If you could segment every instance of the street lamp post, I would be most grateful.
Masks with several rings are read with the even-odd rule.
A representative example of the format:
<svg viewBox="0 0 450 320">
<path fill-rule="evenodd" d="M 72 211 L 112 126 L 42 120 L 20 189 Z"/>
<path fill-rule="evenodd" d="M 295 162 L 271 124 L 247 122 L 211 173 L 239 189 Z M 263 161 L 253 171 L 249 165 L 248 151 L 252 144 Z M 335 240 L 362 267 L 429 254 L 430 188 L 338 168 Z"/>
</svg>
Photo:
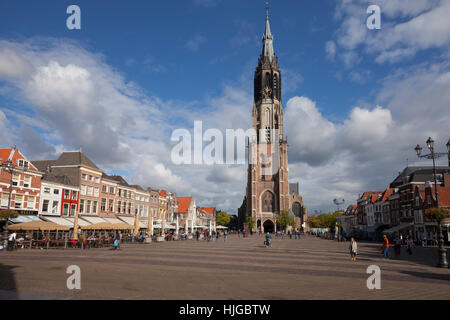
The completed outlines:
<svg viewBox="0 0 450 320">
<path fill-rule="evenodd" d="M 13 185 L 13 180 L 14 166 L 11 160 L 8 159 L 5 163 L 1 164 L 1 167 L 6 170 L 10 173 L 10 183 L 8 201 L 8 210 L 11 210 L 11 202 Z M 7 217 L 4 230 L 2 236 L 2 237 L 5 242 L 8 238 L 8 219 Z"/>
<path fill-rule="evenodd" d="M 415 150 L 419 158 L 425 158 L 433 160 L 433 171 L 435 191 L 436 203 L 436 207 L 438 208 L 440 207 L 439 202 L 439 196 L 437 182 L 436 171 L 436 167 L 435 160 L 442 156 L 448 155 L 450 162 L 450 138 L 447 144 L 448 153 L 438 153 L 434 152 L 434 140 L 430 137 L 426 142 L 427 146 L 431 153 L 426 155 L 422 155 L 422 147 L 419 145 L 416 146 Z M 444 268 L 448 268 L 447 256 L 446 255 L 446 250 L 444 246 L 442 227 L 441 221 L 438 221 L 438 228 L 439 232 L 438 236 L 439 246 L 439 262 L 438 267 Z"/>
</svg>

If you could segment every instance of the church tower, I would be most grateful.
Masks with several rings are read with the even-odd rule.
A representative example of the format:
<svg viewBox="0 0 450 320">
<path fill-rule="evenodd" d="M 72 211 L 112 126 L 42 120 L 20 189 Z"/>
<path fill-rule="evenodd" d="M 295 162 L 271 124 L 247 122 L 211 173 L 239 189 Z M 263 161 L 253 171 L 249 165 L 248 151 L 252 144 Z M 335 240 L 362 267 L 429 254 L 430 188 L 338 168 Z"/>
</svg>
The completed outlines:
<svg viewBox="0 0 450 320">
<path fill-rule="evenodd" d="M 287 149 L 287 141 L 284 137 L 282 95 L 282 79 L 277 57 L 274 52 L 273 42 L 274 38 L 271 32 L 268 8 L 266 6 L 266 20 L 265 31 L 262 39 L 263 45 L 254 76 L 254 102 L 252 114 L 252 126 L 255 135 L 249 141 L 249 155 L 248 178 L 244 208 L 246 217 L 252 217 L 256 223 L 253 229 L 267 232 L 276 231 L 276 214 L 283 210 L 290 210 Z"/>
</svg>

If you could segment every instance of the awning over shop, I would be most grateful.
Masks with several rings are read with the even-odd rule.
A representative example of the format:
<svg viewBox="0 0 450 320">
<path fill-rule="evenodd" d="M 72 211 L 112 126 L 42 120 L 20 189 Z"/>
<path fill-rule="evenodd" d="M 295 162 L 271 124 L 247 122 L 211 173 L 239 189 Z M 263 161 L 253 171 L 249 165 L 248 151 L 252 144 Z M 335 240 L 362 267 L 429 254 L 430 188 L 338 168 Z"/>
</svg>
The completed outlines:
<svg viewBox="0 0 450 320">
<path fill-rule="evenodd" d="M 71 227 L 59 225 L 55 223 L 43 221 L 30 221 L 32 222 L 28 222 L 16 224 L 9 227 L 9 230 L 14 230 L 33 231 L 69 231 Z"/>
<path fill-rule="evenodd" d="M 94 224 L 92 223 L 91 223 L 81 218 L 79 218 L 78 221 L 78 225 L 79 227 L 83 227 L 88 226 Z M 69 221 L 70 221 L 72 226 L 74 225 L 74 220 L 76 219 L 71 217 L 69 218 L 64 218 Z"/>
<path fill-rule="evenodd" d="M 106 222 L 114 224 L 119 224 L 123 223 L 123 221 L 116 218 L 106 217 L 103 218 Z"/>
<path fill-rule="evenodd" d="M 228 229 L 228 227 L 220 226 L 216 226 L 216 229 Z"/>
<path fill-rule="evenodd" d="M 42 218 L 46 221 L 57 224 L 62 226 L 73 227 L 73 221 L 72 223 L 68 220 L 64 218 L 60 217 L 54 217 L 46 216 L 42 216 Z"/>
<path fill-rule="evenodd" d="M 86 221 L 90 223 L 90 224 L 94 224 L 103 223 L 107 222 L 107 221 L 99 217 L 90 217 L 82 215 L 80 215 L 79 218 L 81 218 Z"/>
<path fill-rule="evenodd" d="M 404 223 L 389 229 L 383 231 L 382 233 L 389 234 L 397 232 L 401 230 L 406 229 L 413 226 L 413 223 Z"/>
<path fill-rule="evenodd" d="M 120 222 L 125 222 L 126 224 L 133 225 L 134 227 L 135 222 L 135 218 L 133 217 L 125 217 L 119 216 L 118 218 L 123 221 Z"/>
<path fill-rule="evenodd" d="M 16 224 L 17 223 L 23 223 L 33 221 L 43 221 L 38 217 L 36 216 L 20 215 L 16 218 L 10 218 L 9 221 Z"/>
</svg>

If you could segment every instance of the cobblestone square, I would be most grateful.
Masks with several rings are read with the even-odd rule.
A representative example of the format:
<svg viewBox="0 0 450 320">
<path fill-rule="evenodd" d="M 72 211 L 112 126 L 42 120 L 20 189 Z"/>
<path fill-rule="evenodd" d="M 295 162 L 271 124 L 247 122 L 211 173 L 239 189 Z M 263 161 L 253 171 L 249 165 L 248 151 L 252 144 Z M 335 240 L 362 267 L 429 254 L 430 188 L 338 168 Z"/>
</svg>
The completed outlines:
<svg viewBox="0 0 450 320">
<path fill-rule="evenodd" d="M 290 239 L 275 239 L 271 248 L 263 247 L 263 237 L 256 236 L 243 238 L 232 235 L 224 243 L 223 238 L 216 242 L 190 240 L 147 244 L 124 244 L 119 252 L 107 249 L 71 250 L 24 250 L 0 253 L 0 299 L 150 299 L 201 300 L 230 299 L 234 300 L 265 299 L 288 299 L 292 300 L 323 299 L 450 299 L 450 270 L 433 267 L 437 254 L 437 248 L 415 248 L 412 258 L 403 253 L 400 259 L 384 260 L 379 252 L 380 244 L 359 242 L 360 253 L 356 262 L 352 262 L 348 253 L 348 243 L 320 239 L 312 236 L 303 236 L 300 240 Z M 81 267 L 81 290 L 68 290 L 66 284 L 69 275 L 65 271 L 70 264 Z M 381 290 L 368 290 L 366 284 L 369 275 L 366 271 L 371 264 L 381 267 Z"/>
</svg>

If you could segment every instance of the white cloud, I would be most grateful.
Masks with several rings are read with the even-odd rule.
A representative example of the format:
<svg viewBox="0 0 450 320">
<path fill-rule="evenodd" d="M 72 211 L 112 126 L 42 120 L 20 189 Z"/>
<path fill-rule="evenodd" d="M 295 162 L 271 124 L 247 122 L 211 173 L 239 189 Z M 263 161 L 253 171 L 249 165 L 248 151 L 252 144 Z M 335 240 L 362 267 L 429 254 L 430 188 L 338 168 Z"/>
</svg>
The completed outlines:
<svg viewBox="0 0 450 320">
<path fill-rule="evenodd" d="M 206 37 L 199 33 L 197 34 L 195 34 L 191 39 L 190 38 L 186 44 L 186 46 L 189 50 L 194 52 L 198 51 L 201 45 L 207 41 Z"/>
<path fill-rule="evenodd" d="M 374 60 L 378 63 L 395 63 L 403 59 L 413 57 L 418 51 L 433 48 L 440 48 L 446 50 L 450 45 L 450 2 L 446 0 L 422 0 L 414 1 L 392 0 L 376 0 L 372 1 L 362 0 L 339 1 L 336 8 L 335 17 L 341 23 L 336 33 L 342 58 L 347 67 L 357 65 L 360 61 L 349 64 L 352 60 L 350 56 L 355 54 L 359 50 L 370 56 L 374 56 Z M 382 20 L 381 30 L 368 30 L 366 26 L 366 20 L 368 16 L 365 10 L 368 6 L 373 4 L 381 6 Z"/>
<path fill-rule="evenodd" d="M 336 43 L 333 41 L 327 41 L 325 45 L 326 56 L 328 60 L 334 60 L 336 53 Z"/>
</svg>

